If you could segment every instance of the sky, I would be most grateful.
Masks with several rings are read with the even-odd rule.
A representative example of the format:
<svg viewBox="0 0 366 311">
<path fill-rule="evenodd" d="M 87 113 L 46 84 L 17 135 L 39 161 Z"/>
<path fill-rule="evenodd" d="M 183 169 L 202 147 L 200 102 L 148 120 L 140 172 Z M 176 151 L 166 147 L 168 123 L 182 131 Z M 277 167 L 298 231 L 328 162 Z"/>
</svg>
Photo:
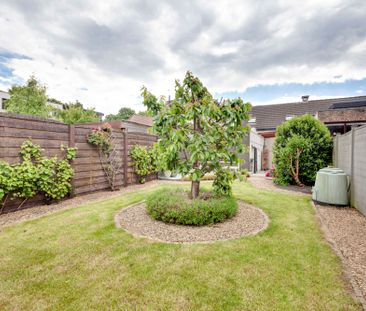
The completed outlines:
<svg viewBox="0 0 366 311">
<path fill-rule="evenodd" d="M 84 0 L 62 1 L 0 0 L 0 90 L 7 90 L 12 84 L 22 84 L 33 74 L 48 87 L 49 96 L 67 102 L 79 100 L 87 107 L 94 107 L 105 114 L 116 113 L 122 107 L 129 107 L 139 111 L 144 109 L 140 95 L 140 88 L 144 85 L 156 95 L 174 96 L 174 79 L 183 79 L 186 71 L 190 70 L 201 79 L 215 97 L 234 98 L 239 96 L 255 105 L 298 101 L 302 95 L 310 95 L 310 99 L 366 95 L 366 0 L 310 0 L 304 1 L 282 0 L 181 1 L 117 0 L 100 1 Z"/>
</svg>

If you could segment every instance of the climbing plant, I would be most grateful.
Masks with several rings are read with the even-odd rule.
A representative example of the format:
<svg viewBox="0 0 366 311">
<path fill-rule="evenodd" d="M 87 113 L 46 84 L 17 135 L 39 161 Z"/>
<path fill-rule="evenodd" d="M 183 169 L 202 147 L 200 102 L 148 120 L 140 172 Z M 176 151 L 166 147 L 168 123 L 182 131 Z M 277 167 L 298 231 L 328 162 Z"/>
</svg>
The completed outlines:
<svg viewBox="0 0 366 311">
<path fill-rule="evenodd" d="M 116 176 L 121 172 L 122 162 L 122 156 L 120 152 L 116 147 L 117 145 L 116 141 L 117 139 L 111 127 L 107 122 L 101 126 L 91 131 L 88 136 L 87 141 L 98 148 L 100 160 L 103 169 L 105 173 L 112 191 L 117 190 L 117 181 Z"/>
<path fill-rule="evenodd" d="M 22 162 L 11 165 L 5 161 L 0 161 L 0 197 L 1 207 L 0 212 L 2 212 L 9 199 L 17 198 L 22 199 L 18 209 L 29 199 L 38 194 L 42 194 L 48 202 L 61 199 L 71 190 L 71 179 L 74 173 L 70 163 L 76 156 L 77 148 L 68 148 L 61 146 L 64 156 L 61 160 L 56 156 L 49 158 L 43 155 L 43 151 L 39 145 L 35 144 L 29 139 L 22 144 L 20 153 Z"/>
<path fill-rule="evenodd" d="M 112 130 L 111 126 L 107 123 L 106 123 L 102 125 L 102 126 L 92 130 L 88 137 L 87 141 L 91 144 L 97 146 L 100 151 L 105 155 L 108 156 L 112 150 L 113 148 L 112 142 L 111 139 Z"/>
</svg>

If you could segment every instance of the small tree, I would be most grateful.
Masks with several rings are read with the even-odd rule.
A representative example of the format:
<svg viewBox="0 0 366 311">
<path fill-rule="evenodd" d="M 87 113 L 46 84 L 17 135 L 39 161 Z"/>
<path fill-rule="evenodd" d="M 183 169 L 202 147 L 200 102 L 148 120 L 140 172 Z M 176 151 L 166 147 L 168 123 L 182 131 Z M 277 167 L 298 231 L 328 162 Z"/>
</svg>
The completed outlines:
<svg viewBox="0 0 366 311">
<path fill-rule="evenodd" d="M 128 120 L 131 116 L 135 114 L 135 110 L 132 109 L 127 107 L 122 107 L 116 115 L 112 114 L 110 114 L 105 117 L 105 121 L 122 120 Z"/>
<path fill-rule="evenodd" d="M 150 113 L 147 111 L 139 111 L 137 114 L 141 116 L 146 116 L 151 117 Z"/>
<path fill-rule="evenodd" d="M 75 124 L 80 123 L 95 122 L 99 121 L 99 118 L 96 113 L 94 109 L 84 109 L 81 103 L 77 102 L 76 103 L 72 103 L 65 105 L 65 109 L 56 111 L 56 114 L 58 118 L 59 119 L 63 122 L 67 124 Z"/>
<path fill-rule="evenodd" d="M 276 137 L 273 150 L 274 154 L 275 176 L 275 182 L 281 184 L 286 184 L 293 183 L 302 186 L 305 184 L 313 184 L 318 170 L 328 165 L 331 161 L 332 145 L 332 139 L 329 131 L 324 124 L 310 115 L 304 115 L 292 119 L 284 123 L 277 128 Z"/>
<path fill-rule="evenodd" d="M 6 107 L 7 111 L 21 114 L 34 115 L 34 116 L 47 117 L 49 116 L 50 108 L 47 103 L 46 87 L 40 84 L 34 76 L 31 76 L 27 81 L 26 85 L 22 86 L 17 85 L 13 85 L 9 91 L 11 97 L 6 102 Z"/>
<path fill-rule="evenodd" d="M 201 81 L 190 72 L 187 72 L 182 84 L 176 80 L 175 93 L 175 99 L 166 103 L 163 97 L 158 98 L 152 94 L 143 86 L 142 95 L 144 99 L 144 105 L 148 108 L 148 112 L 154 116 L 154 122 L 153 131 L 159 136 L 158 145 L 163 158 L 166 159 L 166 169 L 179 172 L 184 175 L 189 174 L 192 180 L 191 191 L 192 198 L 198 197 L 201 178 L 208 172 L 222 170 L 222 162 L 236 164 L 239 160 L 239 155 L 244 149 L 242 142 L 248 128 L 243 126 L 243 121 L 249 119 L 250 104 L 244 102 L 240 98 L 236 99 L 219 101 L 215 100 Z M 225 193 L 231 193 L 226 188 Z"/>
</svg>

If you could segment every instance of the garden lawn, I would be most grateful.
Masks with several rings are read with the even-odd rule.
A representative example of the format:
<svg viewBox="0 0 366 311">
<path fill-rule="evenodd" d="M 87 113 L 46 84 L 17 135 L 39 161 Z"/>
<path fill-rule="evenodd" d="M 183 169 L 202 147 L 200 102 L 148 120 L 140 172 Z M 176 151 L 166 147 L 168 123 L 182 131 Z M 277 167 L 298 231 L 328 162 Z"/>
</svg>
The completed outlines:
<svg viewBox="0 0 366 311">
<path fill-rule="evenodd" d="M 0 234 L 0 310 L 111 310 L 115 309 L 128 310 L 336 310 L 357 310 L 361 308 L 350 296 L 343 281 L 340 261 L 325 242 L 315 220 L 314 211 L 310 204 L 310 198 L 259 190 L 246 183 L 236 183 L 234 187 L 235 197 L 262 208 L 272 221 L 267 229 L 256 236 L 209 244 L 182 245 L 153 242 L 142 238 L 135 238 L 114 226 L 114 214 L 122 208 L 143 200 L 152 189 L 135 192 L 101 202 L 88 204 L 76 209 L 65 210 L 39 219 L 1 229 Z"/>
</svg>

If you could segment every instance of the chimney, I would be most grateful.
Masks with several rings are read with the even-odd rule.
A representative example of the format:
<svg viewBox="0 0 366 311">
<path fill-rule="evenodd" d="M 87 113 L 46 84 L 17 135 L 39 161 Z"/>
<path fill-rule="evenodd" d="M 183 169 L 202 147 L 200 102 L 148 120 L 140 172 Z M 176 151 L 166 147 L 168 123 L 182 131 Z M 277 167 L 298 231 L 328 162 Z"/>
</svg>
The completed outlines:
<svg viewBox="0 0 366 311">
<path fill-rule="evenodd" d="M 303 102 L 308 102 L 309 98 L 309 95 L 304 95 L 301 97 Z"/>
</svg>

